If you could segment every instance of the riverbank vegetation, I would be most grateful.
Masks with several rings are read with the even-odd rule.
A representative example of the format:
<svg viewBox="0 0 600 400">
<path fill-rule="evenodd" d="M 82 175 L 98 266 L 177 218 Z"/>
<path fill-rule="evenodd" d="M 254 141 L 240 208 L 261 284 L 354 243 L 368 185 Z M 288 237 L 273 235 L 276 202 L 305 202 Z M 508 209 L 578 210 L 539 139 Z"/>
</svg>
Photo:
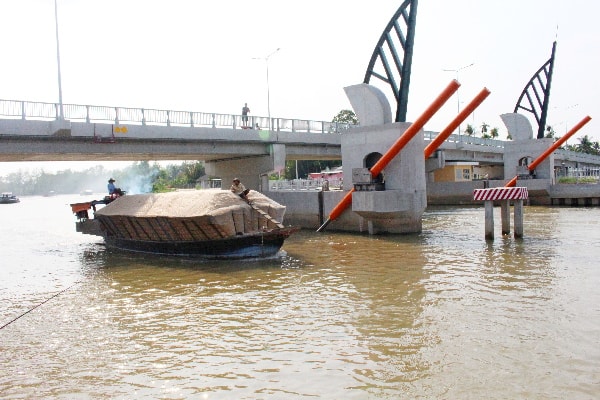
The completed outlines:
<svg viewBox="0 0 600 400">
<path fill-rule="evenodd" d="M 93 193 L 106 193 L 108 180 L 112 178 L 116 180 L 115 184 L 122 189 L 130 193 L 164 192 L 178 188 L 193 188 L 205 173 L 203 162 L 185 162 L 163 166 L 145 161 L 140 161 L 121 169 L 108 169 L 101 165 L 83 170 L 75 171 L 68 169 L 49 174 L 43 170 L 31 171 L 24 170 L 12 173 L 0 178 L 0 192 L 12 192 L 22 196 L 33 195 Z"/>
</svg>

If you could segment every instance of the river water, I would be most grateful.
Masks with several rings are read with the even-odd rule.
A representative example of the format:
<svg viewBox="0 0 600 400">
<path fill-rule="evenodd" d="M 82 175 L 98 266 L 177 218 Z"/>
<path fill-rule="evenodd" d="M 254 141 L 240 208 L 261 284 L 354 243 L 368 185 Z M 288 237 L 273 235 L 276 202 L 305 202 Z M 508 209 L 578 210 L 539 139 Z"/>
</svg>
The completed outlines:
<svg viewBox="0 0 600 400">
<path fill-rule="evenodd" d="M 373 236 L 304 230 L 287 240 L 279 257 L 261 261 L 212 262 L 131 254 L 107 250 L 99 237 L 76 234 L 69 203 L 88 199 L 75 196 L 26 197 L 17 205 L 1 205 L 0 325 L 9 324 L 0 330 L 0 398 L 5 399 L 307 399 L 438 399 L 590 399 L 600 397 L 600 208 L 525 208 L 523 240 L 500 236 L 500 215 L 496 208 L 496 240 L 484 241 L 484 208 L 431 208 L 424 214 L 422 235 Z"/>
</svg>

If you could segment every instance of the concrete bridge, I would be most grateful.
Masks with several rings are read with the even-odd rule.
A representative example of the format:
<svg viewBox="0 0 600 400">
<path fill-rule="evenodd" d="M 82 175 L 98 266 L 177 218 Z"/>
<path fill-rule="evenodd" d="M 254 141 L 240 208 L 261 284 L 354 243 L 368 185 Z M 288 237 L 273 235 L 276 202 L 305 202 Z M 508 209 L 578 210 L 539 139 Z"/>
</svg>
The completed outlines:
<svg viewBox="0 0 600 400">
<path fill-rule="evenodd" d="M 249 183 L 258 184 L 258 176 L 283 169 L 286 160 L 341 160 L 341 134 L 352 127 L 351 125 L 320 121 L 249 116 L 247 122 L 243 121 L 242 115 L 118 107 L 47 103 L 9 100 L 0 100 L 0 162 L 15 161 L 88 161 L 205 160 L 207 173 L 227 179 L 237 174 Z M 504 141 L 478 138 L 465 135 L 451 135 L 441 147 L 438 156 L 444 162 L 477 162 L 483 165 L 504 165 Z M 565 151 L 556 151 L 554 164 L 561 166 L 579 167 L 600 165 L 600 157 Z M 424 132 L 425 142 L 434 139 L 438 132 Z"/>
<path fill-rule="evenodd" d="M 328 122 L 272 118 L 272 129 L 268 130 L 269 118 L 250 116 L 246 127 L 239 115 L 97 106 L 63 105 L 65 118 L 61 120 L 58 116 L 58 104 L 0 100 L 0 137 L 3 144 L 0 149 L 0 161 L 40 161 L 125 160 L 130 161 L 153 160 L 202 160 L 207 161 L 264 156 L 272 152 L 271 145 L 284 145 L 286 159 L 340 159 L 339 133 L 350 127 L 346 124 L 339 124 Z"/>
</svg>

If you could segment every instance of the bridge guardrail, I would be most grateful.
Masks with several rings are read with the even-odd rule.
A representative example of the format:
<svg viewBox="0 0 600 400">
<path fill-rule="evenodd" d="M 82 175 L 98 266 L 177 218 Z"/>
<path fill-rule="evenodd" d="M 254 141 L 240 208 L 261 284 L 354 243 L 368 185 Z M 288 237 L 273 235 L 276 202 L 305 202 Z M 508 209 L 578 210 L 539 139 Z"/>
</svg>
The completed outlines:
<svg viewBox="0 0 600 400">
<path fill-rule="evenodd" d="M 62 105 L 65 120 L 92 123 L 106 123 L 144 125 L 204 127 L 237 129 L 241 128 L 248 128 L 269 129 L 269 118 L 260 116 L 249 116 L 248 127 L 242 126 L 242 115 L 197 112 L 193 111 L 164 110 L 156 109 L 69 104 Z M 35 102 L 16 100 L 0 100 L 0 118 L 11 119 L 36 120 L 58 120 L 60 116 L 60 107 L 58 103 Z M 350 124 L 334 122 L 279 118 L 271 118 L 272 130 L 281 131 L 310 133 L 339 134 L 354 126 Z"/>
</svg>

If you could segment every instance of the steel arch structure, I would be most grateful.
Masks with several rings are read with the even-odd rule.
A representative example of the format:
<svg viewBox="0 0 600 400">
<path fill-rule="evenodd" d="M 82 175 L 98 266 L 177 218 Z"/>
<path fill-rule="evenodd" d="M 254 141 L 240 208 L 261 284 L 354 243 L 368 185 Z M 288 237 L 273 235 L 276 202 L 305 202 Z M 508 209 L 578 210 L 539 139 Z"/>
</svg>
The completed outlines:
<svg viewBox="0 0 600 400">
<path fill-rule="evenodd" d="M 364 83 L 370 84 L 371 78 L 377 78 L 389 86 L 397 105 L 395 122 L 406 122 L 406 118 L 412 61 L 418 0 L 405 0 L 393 16 L 379 39 L 371 57 L 364 79 Z M 399 54 L 398 45 L 402 48 L 403 54 Z M 393 64 L 390 63 L 390 58 Z"/>
<path fill-rule="evenodd" d="M 513 112 L 516 113 L 520 110 L 524 110 L 533 114 L 538 125 L 537 139 L 544 138 L 549 101 L 551 84 L 554 65 L 556 45 L 556 40 L 552 47 L 551 57 L 540 67 L 529 81 L 523 90 L 518 100 Z"/>
</svg>

